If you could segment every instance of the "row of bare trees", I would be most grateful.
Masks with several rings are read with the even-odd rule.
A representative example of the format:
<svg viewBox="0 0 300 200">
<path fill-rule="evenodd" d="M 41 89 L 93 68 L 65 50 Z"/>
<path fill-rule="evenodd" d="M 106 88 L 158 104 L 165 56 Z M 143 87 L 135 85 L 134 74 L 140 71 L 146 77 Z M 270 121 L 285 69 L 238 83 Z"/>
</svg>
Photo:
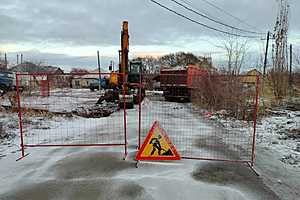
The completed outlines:
<svg viewBox="0 0 300 200">
<path fill-rule="evenodd" d="M 240 76 L 244 66 L 245 66 L 248 55 L 248 44 L 246 40 L 243 41 L 231 38 L 222 42 L 218 47 L 224 50 L 226 54 L 226 60 L 227 62 L 224 66 L 222 73 L 216 74 L 211 73 L 206 77 L 202 77 L 198 80 L 196 89 L 194 89 L 192 93 L 193 97 L 193 103 L 199 104 L 213 110 L 218 110 L 223 109 L 228 111 L 236 117 L 243 118 L 250 118 L 253 112 L 248 112 L 251 110 L 253 111 L 255 103 L 256 89 L 255 84 L 251 86 L 251 84 L 247 86 L 242 81 L 243 77 Z M 273 95 L 270 101 L 273 101 L 273 96 L 276 101 L 271 104 L 280 103 L 288 97 L 295 94 L 290 92 L 293 87 L 300 87 L 295 85 L 300 82 L 300 80 L 296 79 L 300 77 L 300 70 L 294 67 L 296 66 L 300 66 L 300 52 L 296 52 L 294 55 L 294 59 L 295 65 L 294 64 L 293 74 L 290 73 L 288 66 L 282 69 L 276 68 L 274 61 L 272 64 L 273 66 L 267 70 L 267 73 L 265 77 L 261 76 L 261 81 L 266 82 L 262 85 L 260 81 L 260 86 L 269 87 Z M 263 58 L 259 63 L 262 70 Z M 253 76 L 251 80 L 256 80 Z M 260 92 L 264 91 L 262 87 Z M 292 83 L 290 79 L 294 79 Z"/>
<path fill-rule="evenodd" d="M 195 76 L 193 82 L 194 86 L 191 92 L 192 96 L 192 103 L 204 108 L 215 111 L 221 110 L 225 110 L 229 115 L 237 118 L 246 120 L 247 119 L 251 120 L 255 107 L 256 87 L 245 87 L 243 83 L 243 76 L 231 75 L 222 75 L 211 73 L 207 75 L 199 77 Z"/>
<path fill-rule="evenodd" d="M 145 71 L 145 73 L 149 74 L 158 73 L 162 67 L 166 67 L 169 68 L 181 66 L 181 67 L 186 66 L 189 64 L 192 64 L 199 65 L 207 67 L 207 68 L 212 67 L 211 59 L 210 57 L 198 56 L 192 53 L 180 52 L 176 52 L 178 53 L 172 53 L 159 57 L 158 58 L 149 56 L 145 57 L 139 57 L 134 60 L 142 61 L 144 65 Z"/>
<path fill-rule="evenodd" d="M 292 54 L 293 59 L 288 61 L 293 63 L 292 64 L 291 68 L 287 65 L 292 63 L 287 63 L 283 66 L 278 66 L 275 64 L 279 62 L 273 62 L 273 66 L 272 68 L 267 75 L 265 79 L 265 81 L 269 81 L 271 84 L 272 90 L 275 98 L 279 103 L 286 99 L 288 97 L 294 97 L 298 95 L 300 95 L 299 92 L 300 85 L 299 84 L 299 80 L 300 67 L 299 69 L 300 63 L 300 50 L 296 51 Z"/>
</svg>

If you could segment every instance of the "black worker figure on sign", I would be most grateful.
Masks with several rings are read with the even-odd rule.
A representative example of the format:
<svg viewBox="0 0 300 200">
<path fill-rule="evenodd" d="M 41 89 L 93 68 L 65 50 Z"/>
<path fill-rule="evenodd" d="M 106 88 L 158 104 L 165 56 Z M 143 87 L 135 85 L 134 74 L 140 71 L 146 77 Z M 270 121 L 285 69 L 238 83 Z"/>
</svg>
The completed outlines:
<svg viewBox="0 0 300 200">
<path fill-rule="evenodd" d="M 162 147 L 160 141 L 162 137 L 163 136 L 159 135 L 158 136 L 156 139 L 155 137 L 150 140 L 149 144 L 152 144 L 153 148 L 151 152 L 151 157 L 156 151 L 156 150 L 158 151 L 158 155 L 167 156 L 173 156 L 173 154 L 171 150 L 170 149 L 166 150 L 163 148 Z M 160 152 L 165 151 L 162 153 Z"/>
</svg>

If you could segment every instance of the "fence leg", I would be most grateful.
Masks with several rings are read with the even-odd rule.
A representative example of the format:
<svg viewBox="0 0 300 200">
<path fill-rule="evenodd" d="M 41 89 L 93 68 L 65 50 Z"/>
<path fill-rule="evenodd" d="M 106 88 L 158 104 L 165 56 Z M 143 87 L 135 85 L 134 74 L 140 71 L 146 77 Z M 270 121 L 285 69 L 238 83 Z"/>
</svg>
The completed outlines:
<svg viewBox="0 0 300 200">
<path fill-rule="evenodd" d="M 24 145 L 23 130 L 22 117 L 21 104 L 20 99 L 19 82 L 19 76 L 20 75 L 16 74 L 16 91 L 18 106 L 18 118 L 19 122 L 20 138 L 21 155 L 21 156 L 17 161 L 25 157 L 26 156 L 25 154 Z"/>
<path fill-rule="evenodd" d="M 137 169 L 139 166 L 139 160 L 137 160 L 135 166 Z"/>
<path fill-rule="evenodd" d="M 127 116 L 126 109 L 126 93 L 125 76 L 123 79 L 123 100 L 124 98 L 123 102 L 124 100 L 123 104 L 124 118 L 124 161 L 126 158 L 128 153 L 127 152 L 127 123 L 126 114 Z"/>
<path fill-rule="evenodd" d="M 256 89 L 255 106 L 255 110 L 253 115 L 254 121 L 253 130 L 254 128 L 253 132 L 252 147 L 251 164 L 252 168 L 254 166 L 255 156 L 255 150 L 256 134 L 257 117 L 257 116 L 259 109 L 259 82 L 260 80 L 258 75 L 256 78 Z"/>
<path fill-rule="evenodd" d="M 138 124 L 139 128 L 138 126 L 138 145 L 137 149 L 139 150 L 140 149 L 141 141 L 141 119 L 142 121 L 141 116 L 141 111 L 142 107 L 141 109 L 142 93 L 142 81 L 141 72 L 140 70 L 139 85 L 139 111 Z"/>
<path fill-rule="evenodd" d="M 260 174 L 255 170 L 253 165 L 251 161 L 251 163 L 247 162 L 247 164 L 251 170 L 256 176 L 260 176 Z"/>
</svg>

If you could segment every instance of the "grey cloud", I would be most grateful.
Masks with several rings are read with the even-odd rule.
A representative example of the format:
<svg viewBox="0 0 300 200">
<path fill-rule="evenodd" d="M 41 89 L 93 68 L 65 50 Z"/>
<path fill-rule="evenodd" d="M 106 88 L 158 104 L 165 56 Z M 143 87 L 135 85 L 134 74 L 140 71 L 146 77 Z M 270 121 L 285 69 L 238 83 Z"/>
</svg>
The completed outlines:
<svg viewBox="0 0 300 200">
<path fill-rule="evenodd" d="M 24 58 L 24 61 L 27 61 L 35 63 L 41 63 L 49 65 L 53 65 L 59 67 L 60 67 L 68 72 L 69 71 L 74 67 L 83 68 L 90 70 L 97 69 L 97 59 L 96 55 L 94 56 L 71 56 L 63 54 L 45 53 L 41 52 L 37 50 L 29 50 L 31 51 L 15 52 L 10 52 L 8 53 L 8 57 L 9 65 L 12 66 L 16 64 L 16 60 L 17 54 L 23 54 Z M 116 64 L 117 62 L 117 58 L 111 57 L 101 56 L 101 68 L 105 70 L 107 70 L 111 60 L 113 60 Z"/>
<path fill-rule="evenodd" d="M 87 1 L 77 0 L 67 0 L 63 1 L 59 0 L 46 1 L 34 0 L 18 0 L 12 1 L 4 0 L 0 6 L 1 24 L 0 41 L 23 42 L 41 41 L 62 43 L 66 44 L 107 46 L 119 44 L 119 36 L 121 21 L 125 19 L 129 21 L 132 45 L 140 45 L 167 44 L 171 42 L 175 42 L 181 38 L 214 35 L 214 33 L 208 30 L 188 22 L 160 8 L 147 0 L 91 0 Z M 264 31 L 268 29 L 272 29 L 276 14 L 276 0 L 245 0 L 241 1 L 231 0 L 223 0 L 221 1 L 213 1 L 231 13 L 244 19 L 258 28 Z M 201 9 L 216 17 L 221 19 L 227 23 L 245 28 L 249 28 L 228 17 L 199 0 L 190 0 L 196 7 Z M 299 26 L 296 22 L 300 15 L 297 11 L 300 5 L 300 1 L 292 1 L 291 11 L 292 13 L 291 30 L 299 31 Z M 183 10 L 166 0 L 158 0 L 177 10 L 183 13 Z M 189 13 L 188 15 L 210 25 L 214 24 Z"/>
<path fill-rule="evenodd" d="M 129 20 L 131 45 L 156 45 L 159 49 L 159 45 L 179 48 L 192 43 L 196 40 L 202 40 L 198 38 L 205 35 L 205 41 L 200 42 L 212 43 L 220 41 L 226 36 L 214 32 L 189 22 L 162 9 L 148 0 L 53 0 L 49 1 L 33 0 L 1 0 L 0 9 L 0 48 L 2 43 L 18 44 L 35 43 L 42 43 L 45 48 L 41 51 L 47 51 L 47 44 L 63 44 L 59 46 L 73 47 L 88 46 L 96 46 L 100 48 L 106 46 L 119 46 L 120 42 L 121 21 L 125 20 Z M 218 5 L 232 14 L 238 16 L 262 31 L 273 30 L 273 27 L 277 13 L 277 7 L 276 0 L 207 0 Z M 92 68 L 96 67 L 96 57 L 77 57 L 60 54 L 42 53 L 38 51 L 29 51 L 24 53 L 28 59 L 35 61 L 44 61 L 46 58 L 48 63 L 61 66 L 88 66 Z M 251 28 L 234 20 L 230 17 L 206 4 L 201 0 L 188 0 L 198 9 L 203 11 L 217 18 L 226 23 L 246 29 Z M 293 41 L 299 41 L 300 25 L 298 21 L 300 14 L 299 10 L 300 6 L 300 0 L 291 0 L 290 28 L 290 32 L 293 37 Z M 204 23 L 217 28 L 224 29 L 224 28 L 188 12 L 177 6 L 169 0 L 156 0 L 169 6 L 174 9 Z M 106 67 L 111 59 L 118 60 L 115 58 L 103 57 L 103 62 Z M 15 53 L 9 53 L 10 59 L 15 60 Z M 217 49 L 207 49 L 207 51 L 214 51 Z M 221 37 L 216 40 L 216 36 Z"/>
</svg>

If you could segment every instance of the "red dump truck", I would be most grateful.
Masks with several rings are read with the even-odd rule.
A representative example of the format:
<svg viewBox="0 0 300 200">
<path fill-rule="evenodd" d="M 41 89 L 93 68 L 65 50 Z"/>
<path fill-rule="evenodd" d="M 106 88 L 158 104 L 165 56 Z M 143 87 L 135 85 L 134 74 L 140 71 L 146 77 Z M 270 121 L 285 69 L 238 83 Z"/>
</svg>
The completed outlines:
<svg viewBox="0 0 300 200">
<path fill-rule="evenodd" d="M 191 90 L 195 85 L 195 84 L 200 77 L 205 75 L 208 73 L 206 69 L 202 69 L 198 67 L 192 66 L 187 66 L 189 67 L 185 67 L 169 68 L 161 69 L 160 74 L 160 86 L 163 91 L 164 98 L 168 101 L 172 101 L 189 102 L 191 99 Z"/>
</svg>

